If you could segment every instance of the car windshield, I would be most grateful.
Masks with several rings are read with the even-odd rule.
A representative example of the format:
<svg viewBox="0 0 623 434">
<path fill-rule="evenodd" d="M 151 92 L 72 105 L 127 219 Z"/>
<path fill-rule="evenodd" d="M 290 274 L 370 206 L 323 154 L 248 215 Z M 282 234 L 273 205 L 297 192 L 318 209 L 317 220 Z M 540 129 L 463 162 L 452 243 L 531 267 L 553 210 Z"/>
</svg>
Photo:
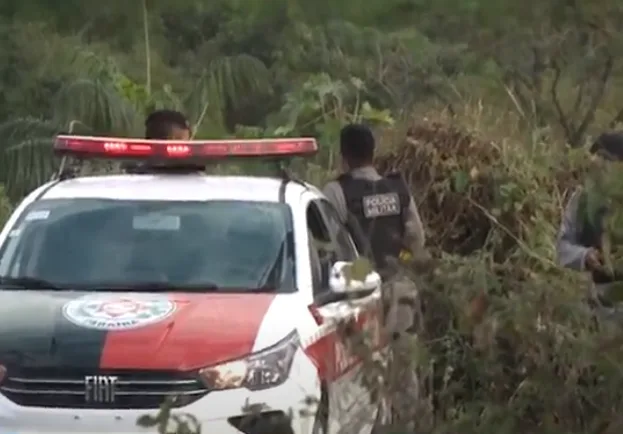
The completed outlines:
<svg viewBox="0 0 623 434">
<path fill-rule="evenodd" d="M 130 200 L 84 199 L 52 199 L 37 201 L 22 213 L 0 248 L 0 277 L 39 279 L 58 287 L 79 289 L 107 286 L 138 286 L 153 283 L 183 287 L 210 287 L 214 290 L 260 290 L 290 292 L 294 290 L 294 268 L 291 243 L 292 220 L 288 205 L 281 203 L 234 201 L 207 201 L 203 202 Z"/>
</svg>

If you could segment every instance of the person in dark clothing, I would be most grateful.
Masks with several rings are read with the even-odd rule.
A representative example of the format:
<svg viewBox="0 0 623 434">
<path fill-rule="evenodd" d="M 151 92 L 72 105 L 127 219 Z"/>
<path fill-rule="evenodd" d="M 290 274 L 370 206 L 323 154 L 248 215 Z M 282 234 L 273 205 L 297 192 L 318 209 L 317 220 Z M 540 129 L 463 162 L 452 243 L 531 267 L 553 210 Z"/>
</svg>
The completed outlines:
<svg viewBox="0 0 623 434">
<path fill-rule="evenodd" d="M 181 112 L 165 109 L 157 110 L 149 114 L 145 122 L 145 138 L 151 140 L 177 140 L 186 141 L 191 140 L 192 136 L 190 124 L 185 116 Z M 177 165 L 173 167 L 169 164 L 162 165 L 156 162 L 144 163 L 132 163 L 123 164 L 125 171 L 129 173 L 141 173 L 157 171 L 160 172 L 191 171 L 201 171 L 205 170 L 205 165 L 187 164 Z"/>
<path fill-rule="evenodd" d="M 410 337 L 417 333 L 417 315 L 421 309 L 417 286 L 410 277 L 399 268 L 388 266 L 388 258 L 399 259 L 406 250 L 413 256 L 420 257 L 424 254 L 425 234 L 421 219 L 415 203 L 403 178 L 397 173 L 381 176 L 374 167 L 375 141 L 372 131 L 364 125 L 352 124 L 344 127 L 340 135 L 340 150 L 344 173 L 324 187 L 324 194 L 335 207 L 341 219 L 361 239 L 355 241 L 361 251 L 369 250 L 367 255 L 375 264 L 377 270 L 383 278 L 384 324 L 385 333 L 393 340 L 393 370 L 399 367 L 400 387 L 395 398 L 396 405 L 404 402 L 407 408 L 396 407 L 392 410 L 404 415 L 410 414 L 411 403 L 418 400 L 420 389 L 416 370 L 403 368 L 411 365 Z"/>
<path fill-rule="evenodd" d="M 328 183 L 323 192 L 336 209 L 342 221 L 360 239 L 354 240 L 360 250 L 366 253 L 389 286 L 385 285 L 384 297 L 386 301 L 388 332 L 395 337 L 412 330 L 415 324 L 414 311 L 417 307 L 417 289 L 411 280 L 388 266 L 388 258 L 400 258 L 402 251 L 408 251 L 411 255 L 421 257 L 424 251 L 425 235 L 421 219 L 416 206 L 405 182 L 399 174 L 390 174 L 383 177 L 374 169 L 375 140 L 371 130 L 364 125 L 350 124 L 342 129 L 340 137 L 340 150 L 344 171 L 337 179 Z"/>
<path fill-rule="evenodd" d="M 145 138 L 157 140 L 191 140 L 191 129 L 188 121 L 182 113 L 172 110 L 158 110 L 149 114 L 145 122 Z"/>
<path fill-rule="evenodd" d="M 393 173 L 382 177 L 374 167 L 375 140 L 372 131 L 364 125 L 350 124 L 342 129 L 340 137 L 340 150 L 344 172 L 334 181 L 328 183 L 323 190 L 324 194 L 335 207 L 343 223 L 351 226 L 355 223 L 367 239 L 372 259 L 381 271 L 387 264 L 387 257 L 398 258 L 403 249 L 414 255 L 423 249 L 425 241 L 425 234 L 419 213 L 406 184 L 399 173 Z M 360 250 L 365 250 L 362 241 L 355 240 Z"/>
<path fill-rule="evenodd" d="M 609 283 L 621 280 L 619 276 L 612 276 L 605 272 L 601 247 L 602 229 L 588 224 L 587 219 L 582 219 L 579 211 L 583 188 L 579 187 L 572 195 L 564 211 L 560 227 L 556 246 L 558 263 L 562 266 L 581 271 L 591 272 L 593 283 L 590 299 L 597 302 L 600 306 L 611 307 L 603 297 Z M 591 154 L 596 158 L 600 158 L 610 162 L 623 162 L 623 133 L 603 133 L 594 143 L 590 149 Z M 604 209 L 599 213 L 604 213 L 608 211 Z"/>
</svg>

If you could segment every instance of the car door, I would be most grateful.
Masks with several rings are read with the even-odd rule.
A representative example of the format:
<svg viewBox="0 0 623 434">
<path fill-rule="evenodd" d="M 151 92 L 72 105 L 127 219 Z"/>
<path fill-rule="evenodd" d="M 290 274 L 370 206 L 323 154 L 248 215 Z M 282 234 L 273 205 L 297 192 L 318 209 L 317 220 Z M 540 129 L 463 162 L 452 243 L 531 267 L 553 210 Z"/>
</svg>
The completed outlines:
<svg viewBox="0 0 623 434">
<path fill-rule="evenodd" d="M 319 326 L 317 333 L 319 337 L 315 339 L 312 347 L 307 350 L 309 355 L 314 361 L 326 385 L 329 400 L 329 432 L 340 432 L 342 428 L 342 421 L 346 417 L 350 402 L 343 398 L 349 396 L 343 389 L 342 377 L 344 369 L 338 365 L 336 358 L 336 349 L 340 349 L 337 330 L 340 322 L 345 313 L 343 304 L 333 297 L 329 287 L 329 280 L 331 267 L 337 260 L 337 252 L 332 247 L 333 241 L 327 221 L 322 212 L 316 196 L 310 193 L 305 205 L 306 209 L 305 217 L 308 240 L 310 274 L 312 286 L 314 314 L 318 316 L 316 320 Z"/>
<path fill-rule="evenodd" d="M 370 293 L 360 297 L 335 303 L 332 312 L 340 326 L 336 337 L 334 354 L 337 377 L 336 387 L 341 395 L 338 400 L 343 408 L 342 421 L 349 420 L 354 432 L 368 433 L 371 428 L 371 415 L 375 413 L 376 406 L 371 397 L 370 385 L 363 379 L 370 377 L 365 373 L 372 368 L 373 355 L 381 350 L 382 307 L 381 288 L 379 287 Z M 337 211 L 326 199 L 319 199 L 316 203 L 329 230 L 330 238 L 335 247 L 336 260 L 352 262 L 360 257 L 352 237 L 345 225 L 340 221 Z M 355 428 L 356 422 L 361 427 Z"/>
</svg>

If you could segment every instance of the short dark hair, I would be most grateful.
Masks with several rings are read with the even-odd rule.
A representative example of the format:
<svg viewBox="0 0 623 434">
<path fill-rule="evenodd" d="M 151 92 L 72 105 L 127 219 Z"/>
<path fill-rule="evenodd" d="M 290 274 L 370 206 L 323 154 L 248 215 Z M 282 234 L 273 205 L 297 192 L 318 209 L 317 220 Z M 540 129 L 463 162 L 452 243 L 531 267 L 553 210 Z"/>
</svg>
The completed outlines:
<svg viewBox="0 0 623 434">
<path fill-rule="evenodd" d="M 145 122 L 145 138 L 148 139 L 165 140 L 169 138 L 173 127 L 190 130 L 190 126 L 186 117 L 180 112 L 172 110 L 157 110 L 149 114 Z"/>
<path fill-rule="evenodd" d="M 600 135 L 593 144 L 590 149 L 590 153 L 601 155 L 607 159 L 614 160 L 623 160 L 623 133 L 619 132 L 608 132 Z"/>
<path fill-rule="evenodd" d="M 358 164 L 363 164 L 372 162 L 374 158 L 375 144 L 374 136 L 370 128 L 362 124 L 349 124 L 342 128 L 340 135 L 340 151 L 343 158 L 350 162 Z"/>
</svg>

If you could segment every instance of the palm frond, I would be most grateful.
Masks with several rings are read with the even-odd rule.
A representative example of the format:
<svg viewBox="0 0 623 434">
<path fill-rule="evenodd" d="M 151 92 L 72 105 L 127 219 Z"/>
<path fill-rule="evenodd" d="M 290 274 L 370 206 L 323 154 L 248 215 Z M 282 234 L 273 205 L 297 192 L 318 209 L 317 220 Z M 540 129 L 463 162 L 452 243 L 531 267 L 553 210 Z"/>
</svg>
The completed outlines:
<svg viewBox="0 0 623 434">
<path fill-rule="evenodd" d="M 148 105 L 150 110 L 155 109 L 162 109 L 167 108 L 171 109 L 182 110 L 184 105 L 181 98 L 173 92 L 170 86 L 166 85 L 162 88 L 153 90 L 149 97 Z"/>
<path fill-rule="evenodd" d="M 117 62 L 109 56 L 104 56 L 80 45 L 76 45 L 71 49 L 69 54 L 70 58 L 69 62 L 78 76 L 94 78 L 111 81 L 122 74 Z"/>
<path fill-rule="evenodd" d="M 111 84 L 99 79 L 93 79 L 83 78 L 69 84 L 61 89 L 55 100 L 55 122 L 62 125 L 76 119 L 79 120 L 95 134 L 106 134 L 131 135 L 136 133 L 140 124 L 139 113 L 135 107 L 114 88 Z"/>
<path fill-rule="evenodd" d="M 0 137 L 4 137 L 4 141 L 0 145 L 0 149 L 10 143 L 10 139 L 16 136 L 22 135 L 27 133 L 35 136 L 40 135 L 44 135 L 48 133 L 58 131 L 58 126 L 54 122 L 47 120 L 34 117 L 24 117 L 9 120 L 0 124 Z"/>
<path fill-rule="evenodd" d="M 210 98 L 216 97 L 220 103 L 235 106 L 236 102 L 245 100 L 248 95 L 267 94 L 272 93 L 272 87 L 270 73 L 265 64 L 260 60 L 250 55 L 242 54 L 243 55 L 221 57 L 211 61 L 205 71 L 203 78 L 203 82 L 210 95 Z"/>
<path fill-rule="evenodd" d="M 33 188 L 49 179 L 55 168 L 56 164 L 53 154 L 53 139 L 59 130 L 59 126 L 53 122 L 34 118 L 13 119 L 0 125 L 0 135 L 4 138 L 0 151 L 4 154 L 0 162 L 0 182 L 5 185 L 8 196 L 13 200 L 17 200 Z"/>
</svg>

